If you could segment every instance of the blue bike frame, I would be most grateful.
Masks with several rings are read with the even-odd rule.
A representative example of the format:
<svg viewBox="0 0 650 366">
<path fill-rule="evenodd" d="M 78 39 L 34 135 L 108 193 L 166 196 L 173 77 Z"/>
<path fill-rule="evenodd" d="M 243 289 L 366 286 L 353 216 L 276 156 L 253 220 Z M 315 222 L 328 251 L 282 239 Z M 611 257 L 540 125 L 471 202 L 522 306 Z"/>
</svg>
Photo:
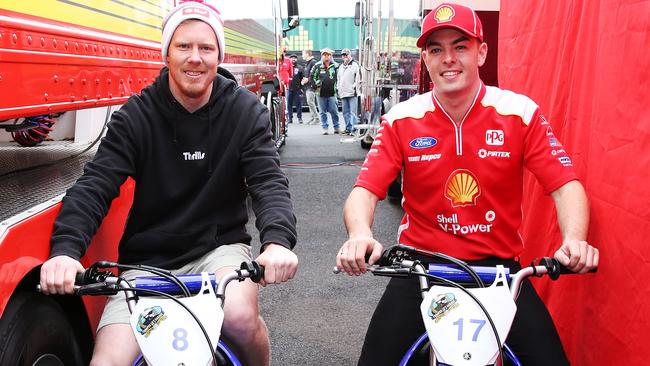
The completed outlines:
<svg viewBox="0 0 650 366">
<path fill-rule="evenodd" d="M 181 289 L 175 284 L 163 277 L 155 276 L 143 276 L 141 277 L 137 277 L 134 282 L 134 288 L 139 289 L 156 290 L 171 295 L 181 295 L 182 293 Z M 182 275 L 175 275 L 188 289 L 192 293 L 198 293 L 202 286 L 202 278 L 201 274 L 186 274 Z M 214 274 L 209 275 L 213 288 L 215 288 L 217 284 Z"/>
</svg>

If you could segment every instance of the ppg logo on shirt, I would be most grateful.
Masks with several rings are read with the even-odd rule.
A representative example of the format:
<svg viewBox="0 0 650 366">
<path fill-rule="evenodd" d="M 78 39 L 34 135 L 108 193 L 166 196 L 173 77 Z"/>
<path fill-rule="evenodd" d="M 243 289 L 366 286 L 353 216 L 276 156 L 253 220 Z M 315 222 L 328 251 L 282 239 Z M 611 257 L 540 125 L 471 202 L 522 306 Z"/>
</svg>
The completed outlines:
<svg viewBox="0 0 650 366">
<path fill-rule="evenodd" d="M 418 149 L 422 149 L 431 147 L 437 144 L 437 140 L 435 138 L 431 137 L 419 137 L 410 141 L 409 145 L 413 148 Z"/>
<path fill-rule="evenodd" d="M 501 130 L 487 130 L 486 133 L 486 144 L 489 145 L 496 146 L 500 146 L 504 144 L 504 132 Z"/>
</svg>

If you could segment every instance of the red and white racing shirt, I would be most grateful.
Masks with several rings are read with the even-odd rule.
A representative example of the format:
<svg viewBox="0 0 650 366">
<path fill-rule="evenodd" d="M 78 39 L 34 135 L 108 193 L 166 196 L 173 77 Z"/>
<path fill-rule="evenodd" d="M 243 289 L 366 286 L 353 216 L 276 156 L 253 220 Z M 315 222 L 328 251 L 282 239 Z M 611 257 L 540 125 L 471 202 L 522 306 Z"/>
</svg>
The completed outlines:
<svg viewBox="0 0 650 366">
<path fill-rule="evenodd" d="M 481 85 L 473 104 L 460 123 L 454 123 L 431 92 L 416 96 L 395 106 L 384 116 L 375 140 L 364 163 L 355 185 L 369 190 L 381 199 L 385 198 L 388 186 L 401 170 L 404 214 L 398 233 L 398 242 L 427 250 L 440 252 L 467 260 L 480 259 L 488 257 L 513 258 L 523 250 L 523 243 L 518 232 L 522 217 L 521 205 L 524 166 L 533 173 L 548 194 L 577 177 L 569 157 L 537 105 L 528 97 L 494 87 Z"/>
</svg>

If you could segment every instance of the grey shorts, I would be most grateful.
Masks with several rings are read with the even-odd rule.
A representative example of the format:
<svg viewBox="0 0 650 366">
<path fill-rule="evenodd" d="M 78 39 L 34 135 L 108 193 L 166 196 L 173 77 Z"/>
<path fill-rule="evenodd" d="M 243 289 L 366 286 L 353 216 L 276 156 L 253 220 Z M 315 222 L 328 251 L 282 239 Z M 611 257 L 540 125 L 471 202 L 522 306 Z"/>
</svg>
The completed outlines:
<svg viewBox="0 0 650 366">
<path fill-rule="evenodd" d="M 238 267 L 244 261 L 252 261 L 251 245 L 237 243 L 235 244 L 223 245 L 208 253 L 202 257 L 178 269 L 170 270 L 174 274 L 182 274 L 208 272 L 214 272 L 222 268 L 231 266 Z M 130 315 L 124 293 L 121 292 L 108 298 L 100 321 L 96 331 L 98 331 L 104 326 L 112 324 L 128 324 Z M 128 280 L 132 280 L 136 277 L 141 276 L 152 276 L 151 272 L 136 270 L 123 271 L 122 276 Z"/>
</svg>

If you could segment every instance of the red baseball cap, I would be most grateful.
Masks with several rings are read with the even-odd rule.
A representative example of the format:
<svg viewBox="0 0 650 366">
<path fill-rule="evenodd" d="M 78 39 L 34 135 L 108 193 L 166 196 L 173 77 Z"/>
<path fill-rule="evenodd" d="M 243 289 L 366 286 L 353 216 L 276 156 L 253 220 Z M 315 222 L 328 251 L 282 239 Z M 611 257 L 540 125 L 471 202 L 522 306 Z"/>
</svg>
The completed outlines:
<svg viewBox="0 0 650 366">
<path fill-rule="evenodd" d="M 435 31 L 444 28 L 454 28 L 468 35 L 479 39 L 483 43 L 483 31 L 480 19 L 472 9 L 466 6 L 450 3 L 443 3 L 431 11 L 424 19 L 421 34 L 417 41 L 417 46 L 421 48 L 425 46 L 426 41 L 430 34 Z"/>
</svg>

